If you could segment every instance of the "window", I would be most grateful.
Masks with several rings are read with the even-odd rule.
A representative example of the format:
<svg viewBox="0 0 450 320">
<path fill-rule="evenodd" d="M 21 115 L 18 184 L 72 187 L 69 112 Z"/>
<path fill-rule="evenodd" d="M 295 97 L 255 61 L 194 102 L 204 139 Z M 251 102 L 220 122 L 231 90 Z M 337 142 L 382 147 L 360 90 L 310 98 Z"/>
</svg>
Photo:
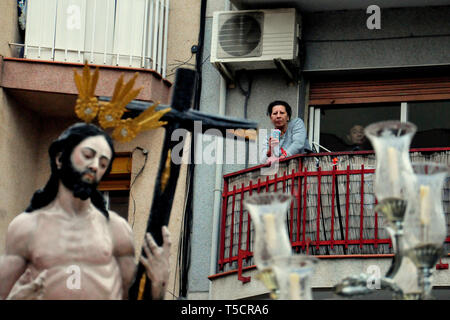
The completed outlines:
<svg viewBox="0 0 450 320">
<path fill-rule="evenodd" d="M 412 148 L 439 147 L 450 147 L 450 100 L 445 101 L 412 102 L 407 104 L 408 108 L 408 120 L 418 126 L 418 130 L 413 139 L 412 144 Z"/>
<path fill-rule="evenodd" d="M 128 218 L 128 212 L 130 193 L 131 165 L 131 153 L 116 153 L 112 166 L 111 172 L 103 178 L 99 185 L 98 189 L 102 192 L 107 203 L 107 208 L 115 212 L 127 220 Z"/>
<path fill-rule="evenodd" d="M 128 220 L 129 197 L 129 190 L 117 190 L 113 191 L 104 191 L 103 194 L 107 204 L 107 209 L 115 212 L 125 219 Z"/>
<path fill-rule="evenodd" d="M 370 143 L 365 138 L 363 128 L 371 123 L 389 119 L 400 120 L 400 104 L 363 104 L 326 107 L 328 106 L 320 107 L 320 135 L 319 137 L 320 145 L 332 151 L 354 151 L 371 149 Z"/>
<path fill-rule="evenodd" d="M 313 147 L 316 151 L 324 152 L 368 150 L 373 149 L 369 141 L 361 135 L 362 129 L 372 123 L 387 120 L 393 120 L 408 121 L 414 123 L 418 128 L 417 132 L 413 139 L 411 148 L 450 147 L 450 86 L 450 77 L 425 78 L 403 79 L 326 82 L 311 82 L 310 89 L 308 135 Z M 349 135 L 352 128 L 353 135 Z"/>
<path fill-rule="evenodd" d="M 169 9 L 169 0 L 155 0 L 151 1 L 133 0 L 72 0 L 68 1 L 48 0 L 34 1 L 28 1 L 24 54 L 24 58 L 72 62 L 82 62 L 88 59 L 90 63 L 108 65 L 152 69 L 166 77 L 167 44 Z"/>
</svg>

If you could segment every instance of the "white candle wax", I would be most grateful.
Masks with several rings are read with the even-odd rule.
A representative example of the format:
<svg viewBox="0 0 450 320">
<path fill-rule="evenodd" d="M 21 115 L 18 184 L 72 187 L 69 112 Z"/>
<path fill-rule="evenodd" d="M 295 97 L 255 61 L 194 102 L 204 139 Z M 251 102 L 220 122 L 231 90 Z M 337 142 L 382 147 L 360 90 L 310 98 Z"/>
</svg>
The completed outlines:
<svg viewBox="0 0 450 320">
<path fill-rule="evenodd" d="M 264 223 L 265 225 L 266 237 L 267 245 L 268 249 L 272 251 L 271 253 L 273 253 L 272 249 L 273 250 L 276 249 L 275 242 L 276 244 L 276 234 L 275 219 L 275 215 L 271 213 L 268 213 L 263 216 Z"/>
<path fill-rule="evenodd" d="M 430 189 L 429 186 L 421 185 L 420 188 L 420 221 L 422 225 L 428 225 L 430 222 L 429 201 L 429 193 Z"/>
<path fill-rule="evenodd" d="M 290 299 L 295 300 L 299 300 L 301 299 L 300 292 L 300 276 L 296 273 L 290 273 L 289 276 L 289 293 Z"/>
<path fill-rule="evenodd" d="M 392 187 L 392 196 L 395 197 L 400 197 L 399 175 L 399 171 L 397 159 L 397 152 L 395 148 L 391 147 L 390 146 L 387 150 L 388 154 L 388 165 L 390 169 L 390 180 Z"/>
</svg>

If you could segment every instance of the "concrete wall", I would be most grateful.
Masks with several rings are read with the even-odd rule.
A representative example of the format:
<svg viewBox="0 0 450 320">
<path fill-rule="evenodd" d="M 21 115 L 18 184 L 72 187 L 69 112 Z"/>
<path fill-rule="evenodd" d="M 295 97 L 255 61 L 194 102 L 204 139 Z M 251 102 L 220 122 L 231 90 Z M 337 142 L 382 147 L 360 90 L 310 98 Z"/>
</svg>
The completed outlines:
<svg viewBox="0 0 450 320">
<path fill-rule="evenodd" d="M 4 253 L 4 241 L 9 223 L 16 215 L 24 210 L 28 203 L 28 197 L 34 187 L 35 176 L 34 171 L 34 166 L 37 159 L 37 138 L 39 130 L 39 120 L 33 112 L 25 111 L 21 110 L 20 106 L 0 88 L 0 177 L 0 189 L 2 193 L 2 200 L 0 202 L 0 254 Z M 11 56 L 12 52 L 7 42 L 15 42 L 20 38 L 17 25 L 17 2 L 13 0 L 7 0 L 0 3 L 1 20 L 2 30 L 0 34 L 0 55 L 5 56 Z"/>
<path fill-rule="evenodd" d="M 175 70 L 179 67 L 195 69 L 195 56 L 191 52 L 191 47 L 196 44 L 198 44 L 198 38 L 200 23 L 200 0 L 191 0 L 187 1 L 183 0 L 172 0 L 170 3 L 169 20 L 168 41 L 167 64 L 167 79 L 173 82 L 175 78 Z"/>
<path fill-rule="evenodd" d="M 34 190 L 35 181 L 36 177 L 35 166 L 38 159 L 38 141 L 40 125 L 39 118 L 32 112 L 24 110 L 0 88 L 0 123 L 2 123 L 0 130 L 0 177 L 0 189 L 2 193 L 2 200 L 0 203 L 0 254 L 4 253 L 4 242 L 8 226 L 11 220 L 18 214 L 24 211 L 28 204 L 31 196 Z"/>
<path fill-rule="evenodd" d="M 449 32 L 450 28 L 450 6 L 443 7 L 408 8 L 398 9 L 381 9 L 381 29 L 368 30 L 366 23 L 368 16 L 364 10 L 331 12 L 323 12 L 303 14 L 303 38 L 306 48 L 305 71 L 337 69 L 373 68 L 441 64 L 450 62 L 449 54 L 450 50 Z"/>
<path fill-rule="evenodd" d="M 209 273 L 211 242 L 213 203 L 214 178 L 215 174 L 215 166 L 203 164 L 196 164 L 194 175 L 193 204 L 193 218 L 191 238 L 191 248 L 190 267 L 188 273 L 188 299 L 208 299 L 209 283 L 206 277 Z M 203 71 L 202 76 L 202 88 L 200 106 L 200 111 L 217 114 L 219 111 L 219 98 L 218 94 L 220 85 L 218 72 L 213 69 L 207 60 L 202 67 Z M 211 22 L 212 10 L 223 10 L 223 2 L 219 4 L 220 1 L 208 1 L 203 54 L 203 61 L 209 56 Z"/>
<path fill-rule="evenodd" d="M 434 8 L 381 9 L 381 30 L 369 30 L 366 26 L 366 21 L 369 16 L 364 10 L 353 11 L 323 12 L 303 14 L 303 36 L 305 47 L 305 61 L 303 69 L 309 73 L 302 73 L 300 85 L 291 87 L 287 86 L 281 75 L 275 70 L 256 71 L 251 73 L 254 77 L 252 91 L 248 107 L 249 118 L 258 121 L 260 128 L 271 128 L 269 119 L 265 115 L 266 106 L 272 100 L 283 99 L 289 102 L 297 116 L 304 118 L 308 100 L 308 87 L 309 75 L 315 71 L 334 70 L 345 70 L 402 66 L 440 64 L 450 64 L 450 42 L 447 37 L 438 35 L 448 34 L 450 27 L 450 7 Z M 194 201 L 194 220 L 193 224 L 191 265 L 189 275 L 189 295 L 191 299 L 207 298 L 210 282 L 207 278 L 209 271 L 210 251 L 215 239 L 211 239 L 214 203 L 213 198 L 215 165 L 199 164 L 195 170 Z M 211 298 L 216 299 L 228 299 L 241 298 L 261 294 L 261 289 L 256 283 L 242 285 L 237 279 L 237 275 L 232 275 L 233 281 L 220 278 L 212 282 Z M 206 61 L 203 67 L 203 78 L 201 104 L 201 112 L 218 113 L 220 78 L 218 71 Z M 339 265 L 340 270 L 353 270 L 363 262 L 345 260 L 340 262 L 329 262 L 320 273 L 320 287 L 330 287 L 337 279 L 336 272 L 331 272 L 335 266 Z M 226 95 L 226 115 L 244 117 L 244 97 L 238 88 L 228 88 Z M 213 12 L 223 10 L 223 0 L 208 1 L 205 38 L 204 61 L 209 55 Z M 236 171 L 244 168 L 244 164 L 224 165 L 223 174 Z M 236 294 L 242 290 L 248 293 Z M 418 37 L 410 38 L 411 33 Z M 242 87 L 247 88 L 245 80 Z M 306 117 L 304 125 L 308 125 Z M 247 292 L 245 286 L 250 288 Z M 363 39 L 370 41 L 359 41 Z"/>
<path fill-rule="evenodd" d="M 15 48 L 10 47 L 8 43 L 12 42 L 16 43 L 20 41 L 20 38 L 17 15 L 17 1 L 13 0 L 4 0 L 0 2 L 0 11 L 1 13 L 0 18 L 0 22 L 2 26 L 2 31 L 0 37 L 0 55 L 5 56 L 12 56 L 15 52 Z"/>
</svg>

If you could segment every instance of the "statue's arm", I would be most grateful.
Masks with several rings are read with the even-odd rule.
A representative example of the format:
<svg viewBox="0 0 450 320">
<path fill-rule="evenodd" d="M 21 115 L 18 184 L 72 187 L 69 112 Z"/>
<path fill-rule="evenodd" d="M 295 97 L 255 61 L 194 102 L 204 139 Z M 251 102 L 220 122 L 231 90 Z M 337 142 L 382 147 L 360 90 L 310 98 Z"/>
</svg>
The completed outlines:
<svg viewBox="0 0 450 320">
<path fill-rule="evenodd" d="M 16 282 L 25 271 L 28 263 L 28 240 L 30 237 L 34 224 L 34 217 L 30 214 L 26 213 L 22 213 L 11 222 L 8 228 L 6 239 L 6 247 L 5 254 L 0 257 L 0 300 L 6 299 L 12 288 Z"/>
<path fill-rule="evenodd" d="M 134 241 L 132 231 L 126 220 L 119 216 L 114 212 L 110 212 L 111 224 L 111 229 L 114 241 L 114 255 L 119 266 L 121 275 L 123 295 L 123 299 L 128 299 L 128 291 L 134 280 L 136 272 L 136 266 L 134 245 Z"/>
</svg>

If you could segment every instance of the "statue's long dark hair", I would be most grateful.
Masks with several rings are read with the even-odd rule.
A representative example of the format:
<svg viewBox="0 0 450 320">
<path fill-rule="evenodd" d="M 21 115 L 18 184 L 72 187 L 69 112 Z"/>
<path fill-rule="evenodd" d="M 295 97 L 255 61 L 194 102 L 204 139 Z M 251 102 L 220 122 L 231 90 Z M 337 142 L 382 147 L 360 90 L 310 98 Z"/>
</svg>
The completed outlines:
<svg viewBox="0 0 450 320">
<path fill-rule="evenodd" d="M 60 178 L 56 162 L 57 155 L 61 153 L 61 161 L 70 161 L 70 157 L 72 152 L 76 146 L 88 137 L 97 136 L 103 136 L 106 140 L 110 147 L 112 152 L 112 158 L 104 176 L 110 172 L 114 156 L 114 148 L 112 139 L 108 134 L 98 127 L 92 124 L 80 123 L 76 123 L 64 131 L 49 147 L 49 151 L 51 170 L 51 175 L 44 188 L 37 190 L 32 197 L 30 203 L 25 212 L 31 212 L 47 205 L 57 197 Z M 96 189 L 94 189 L 90 197 L 93 205 L 97 208 L 108 218 L 109 216 L 105 201 L 101 193 Z"/>
</svg>

